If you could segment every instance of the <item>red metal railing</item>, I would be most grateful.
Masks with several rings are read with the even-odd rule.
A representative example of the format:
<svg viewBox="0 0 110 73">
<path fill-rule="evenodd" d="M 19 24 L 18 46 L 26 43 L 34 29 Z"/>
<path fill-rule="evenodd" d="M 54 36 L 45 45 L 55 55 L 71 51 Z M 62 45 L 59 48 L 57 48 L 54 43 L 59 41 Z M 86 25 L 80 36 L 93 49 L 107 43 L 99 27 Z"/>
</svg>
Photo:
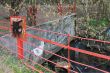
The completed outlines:
<svg viewBox="0 0 110 73">
<path fill-rule="evenodd" d="M 52 44 L 58 46 L 62 48 L 67 48 L 68 50 L 68 58 L 66 58 L 54 53 L 51 51 L 46 50 L 44 49 L 45 52 L 49 54 L 51 54 L 63 59 L 67 60 L 68 61 L 68 65 L 70 65 L 70 61 L 71 62 L 84 66 L 88 66 L 87 67 L 92 69 L 97 70 L 104 73 L 110 73 L 104 70 L 99 69 L 92 66 L 87 65 L 82 63 L 77 62 L 70 59 L 70 51 L 74 51 L 82 53 L 93 56 L 99 58 L 105 59 L 106 60 L 110 60 L 110 56 L 100 54 L 84 50 L 78 48 L 74 48 L 69 46 L 70 38 L 70 37 L 77 38 L 84 40 L 87 40 L 99 42 L 103 43 L 110 44 L 110 42 L 108 41 L 97 40 L 95 39 L 85 38 L 74 36 L 73 36 L 66 34 L 59 33 L 45 30 L 41 29 L 33 28 L 30 27 L 30 28 L 35 30 L 38 31 L 39 31 L 43 33 L 44 32 L 50 32 L 51 34 L 55 34 L 65 36 L 69 37 L 68 38 L 68 45 L 66 45 L 53 41 L 43 38 L 42 38 L 38 36 L 33 35 L 28 33 L 27 34 L 26 36 L 29 37 L 33 38 L 37 40 L 44 41 L 44 42 Z M 26 50 L 24 47 L 24 51 L 26 51 L 26 52 L 42 59 L 46 61 L 54 64 L 55 65 L 59 66 L 60 65 L 56 65 L 58 64 L 54 62 L 40 56 L 36 56 L 34 53 L 29 50 Z M 39 71 L 34 69 L 37 69 L 32 66 L 24 62 L 24 64 L 28 67 L 29 67 L 34 70 L 39 72 Z M 30 45 L 36 47 L 36 45 L 35 44 L 28 41 L 20 40 L 24 42 L 25 42 Z M 40 65 L 41 67 L 47 69 L 45 70 L 50 71 L 53 73 L 55 72 L 49 69 L 44 67 L 45 66 Z M 3 30 L 7 30 L 9 28 L 7 27 L 3 27 L 3 25 L 0 29 L 6 28 Z M 0 38 L 1 41 L 8 42 L 6 39 Z M 74 71 L 69 68 L 68 69 L 68 73 L 70 73 L 70 71 L 75 72 L 77 71 Z M 39 65 L 39 64 L 30 59 L 30 61 L 34 63 L 35 64 Z M 5 34 L 1 33 L 0 34 L 4 35 Z M 6 35 L 7 36 L 11 37 L 12 36 Z M 0 46 L 4 46 L 2 45 L 0 44 Z M 38 48 L 41 49 L 43 50 L 42 48 Z M 14 44 L 9 44 L 12 45 Z M 40 72 L 42 73 L 41 70 Z M 20 47 L 19 45 L 18 47 Z M 14 51 L 13 53 L 15 53 Z M 25 57 L 24 58 L 25 60 Z"/>
<path fill-rule="evenodd" d="M 101 54 L 100 54 L 93 52 L 88 51 L 77 48 L 71 47 L 69 43 L 70 43 L 70 37 L 73 38 L 77 38 L 82 40 L 86 40 L 98 42 L 106 44 L 110 44 L 110 42 L 108 41 L 97 40 L 97 39 L 84 38 L 76 36 L 72 36 L 69 34 L 65 34 L 51 31 L 45 30 L 38 28 L 28 27 L 27 25 L 28 29 L 32 29 L 43 33 L 46 32 L 47 34 L 47 32 L 52 34 L 62 36 L 66 36 L 68 39 L 68 45 L 65 45 L 58 42 L 54 41 L 48 39 L 33 35 L 33 34 L 26 33 L 26 38 L 30 37 L 31 38 L 36 39 L 34 40 L 44 41 L 46 43 L 52 44 L 62 48 L 64 48 L 68 50 L 68 56 L 67 58 L 57 54 L 51 51 L 40 48 L 38 49 L 40 49 L 47 53 L 48 54 L 49 54 L 59 57 L 57 58 L 61 58 L 67 61 L 68 63 L 68 65 L 69 67 L 71 63 L 71 62 L 79 65 L 85 66 L 92 69 L 105 73 L 109 73 L 110 72 L 97 68 L 96 67 L 81 63 L 70 59 L 70 51 L 80 52 L 81 53 L 95 57 L 99 58 L 100 59 L 110 60 L 110 56 L 105 55 Z M 12 49 L 1 44 L 0 45 L 1 46 L 8 49 L 10 52 L 24 57 L 24 59 L 22 63 L 27 67 L 33 70 L 34 71 L 36 71 L 40 73 L 45 73 L 44 71 L 40 70 L 39 70 L 32 65 L 26 62 L 25 60 L 27 60 L 31 61 L 32 64 L 36 64 L 41 67 L 50 72 L 55 73 L 56 73 L 56 72 L 38 63 L 31 59 L 27 58 L 22 54 L 16 52 L 12 50 L 10 50 Z M 46 61 L 47 62 L 51 63 L 57 66 L 60 66 L 60 65 L 55 62 L 52 61 L 45 58 L 44 57 L 35 55 L 32 51 L 21 47 L 22 46 L 16 45 L 17 47 L 21 48 L 25 52 L 41 59 Z M 18 39 L 21 41 L 28 44 L 29 45 L 34 46 L 32 47 L 37 47 L 35 43 L 32 43 L 28 41 L 25 41 L 21 39 Z M 1 31 L 2 30 L 6 30 L 8 31 L 11 29 L 8 27 L 4 26 L 0 26 Z M 68 72 L 68 73 L 72 72 L 73 73 L 79 73 L 76 71 L 71 70 L 68 66 L 68 69 L 67 68 Z M 0 41 L 9 43 L 9 41 L 8 41 L 4 38 L 0 37 Z M 0 23 L 7 24 L 8 24 L 10 23 L 3 20 L 0 20 Z M 74 4 L 73 8 L 73 12 L 76 13 L 76 4 Z M 5 34 L 7 33 L 1 32 L 0 33 L 2 35 L 4 35 L 10 37 L 11 37 L 10 35 L 5 35 Z M 62 13 L 62 7 L 59 7 L 59 12 Z M 15 46 L 12 44 L 10 44 L 10 46 Z M 63 69 L 64 67 L 61 66 Z"/>
</svg>

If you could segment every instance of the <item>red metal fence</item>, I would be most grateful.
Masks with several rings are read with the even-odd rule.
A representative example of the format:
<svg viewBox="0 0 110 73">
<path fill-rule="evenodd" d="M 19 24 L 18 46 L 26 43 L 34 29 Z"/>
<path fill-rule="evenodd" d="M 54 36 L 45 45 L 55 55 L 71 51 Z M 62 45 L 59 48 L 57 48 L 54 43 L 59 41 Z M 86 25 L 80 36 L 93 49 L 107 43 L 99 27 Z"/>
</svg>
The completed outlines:
<svg viewBox="0 0 110 73">
<path fill-rule="evenodd" d="M 68 37 L 68 45 L 65 45 L 58 42 L 54 41 L 48 39 L 33 35 L 33 34 L 26 33 L 26 37 L 30 37 L 40 41 L 44 41 L 46 43 L 52 44 L 62 48 L 64 48 L 68 50 L 68 56 L 67 58 L 57 54 L 51 51 L 45 50 L 44 51 L 49 54 L 51 54 L 63 59 L 67 61 L 68 65 L 68 66 L 72 65 L 70 64 L 73 63 L 88 67 L 88 68 L 96 70 L 103 73 L 108 73 L 110 72 L 97 68 L 96 67 L 81 63 L 74 60 L 71 60 L 70 57 L 70 51 L 73 51 L 82 53 L 88 55 L 93 56 L 100 59 L 104 59 L 109 61 L 110 60 L 110 56 L 105 55 L 96 53 L 94 52 L 92 52 L 80 49 L 81 48 L 77 48 L 71 47 L 69 43 L 70 43 L 70 38 L 77 38 L 82 40 L 86 40 L 98 42 L 106 44 L 110 44 L 110 42 L 108 41 L 97 40 L 97 39 L 84 38 L 76 36 L 72 36 L 69 34 L 64 34 L 56 32 L 45 30 L 38 28 L 27 27 L 33 29 L 34 29 L 34 30 L 42 32 L 42 33 L 47 32 L 51 33 L 52 34 L 64 36 Z M 35 56 L 40 58 L 46 61 L 47 62 L 51 63 L 57 66 L 64 68 L 66 68 L 68 71 L 68 73 L 78 73 L 77 71 L 73 70 L 69 67 L 68 67 L 68 69 L 66 67 L 62 66 L 57 63 L 47 59 L 41 56 L 36 56 L 32 51 L 28 50 L 25 49 L 20 46 L 16 45 L 17 46 L 22 49 L 24 49 L 24 51 Z M 56 72 L 46 67 L 45 67 L 42 65 L 35 62 L 34 61 L 34 60 L 26 58 L 22 55 L 19 53 L 18 54 L 19 55 L 23 56 L 25 60 L 29 60 L 30 61 L 34 64 L 36 64 L 48 71 L 53 73 L 57 73 Z M 40 73 L 46 73 L 44 72 L 40 70 L 39 70 L 32 65 L 31 65 L 24 61 L 23 64 L 24 64 L 28 67 L 35 71 L 39 72 Z M 0 25 L 0 29 L 5 30 L 9 30 L 9 27 L 1 26 Z M 7 47 L 3 46 L 5 45 L 0 44 L 0 46 L 4 47 L 11 51 L 11 52 L 16 54 L 17 53 Z M 30 45 L 35 46 L 35 47 L 37 46 L 33 43 L 28 42 L 21 39 L 20 39 L 21 41 L 26 42 Z M 8 42 L 7 40 L 0 37 L 0 41 Z M 0 34 L 11 37 L 12 36 L 6 35 L 2 32 L 0 32 Z M 41 49 L 43 50 L 42 48 L 38 48 Z M 6 23 L 8 22 L 3 22 Z M 12 43 L 11 45 L 13 45 Z"/>
</svg>

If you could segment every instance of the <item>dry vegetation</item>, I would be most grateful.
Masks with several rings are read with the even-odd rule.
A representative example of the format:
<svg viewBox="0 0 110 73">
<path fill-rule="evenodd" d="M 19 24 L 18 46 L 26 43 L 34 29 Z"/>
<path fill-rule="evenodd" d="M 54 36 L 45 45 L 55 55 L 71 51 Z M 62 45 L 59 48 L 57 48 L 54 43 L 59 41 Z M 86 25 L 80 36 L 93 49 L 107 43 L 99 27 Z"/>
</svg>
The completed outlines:
<svg viewBox="0 0 110 73">
<path fill-rule="evenodd" d="M 8 72 L 13 73 L 14 73 L 13 69 L 3 62 L 6 60 L 3 58 L 8 58 L 5 56 L 0 56 L 0 73 L 10 73 Z"/>
<path fill-rule="evenodd" d="M 110 1 L 108 0 L 77 0 L 77 21 L 76 19 L 77 23 L 77 34 L 83 37 L 95 38 L 99 39 L 106 40 L 104 34 L 104 30 L 105 32 L 108 27 L 109 27 L 109 23 L 110 9 Z"/>
</svg>

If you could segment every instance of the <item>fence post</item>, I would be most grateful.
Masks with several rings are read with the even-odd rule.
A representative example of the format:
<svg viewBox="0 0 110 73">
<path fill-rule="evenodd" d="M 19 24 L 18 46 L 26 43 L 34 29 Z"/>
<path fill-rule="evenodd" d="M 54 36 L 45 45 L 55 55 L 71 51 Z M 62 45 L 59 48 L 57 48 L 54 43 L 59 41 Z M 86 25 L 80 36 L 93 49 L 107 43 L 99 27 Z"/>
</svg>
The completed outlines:
<svg viewBox="0 0 110 73">
<path fill-rule="evenodd" d="M 71 68 L 70 59 L 70 47 L 69 49 L 70 45 L 70 35 L 69 33 L 67 38 L 68 42 L 68 73 L 70 73 L 70 66 Z"/>
<path fill-rule="evenodd" d="M 22 16 L 11 16 L 10 19 L 10 29 L 12 33 L 12 35 L 15 39 L 16 37 L 17 43 L 17 53 L 18 59 L 24 59 L 24 55 L 23 42 L 26 38 L 26 18 Z"/>
<path fill-rule="evenodd" d="M 23 43 L 22 38 L 18 37 L 17 39 L 17 43 L 18 53 L 17 52 L 18 56 L 18 59 L 23 59 L 24 58 L 24 54 Z"/>
</svg>

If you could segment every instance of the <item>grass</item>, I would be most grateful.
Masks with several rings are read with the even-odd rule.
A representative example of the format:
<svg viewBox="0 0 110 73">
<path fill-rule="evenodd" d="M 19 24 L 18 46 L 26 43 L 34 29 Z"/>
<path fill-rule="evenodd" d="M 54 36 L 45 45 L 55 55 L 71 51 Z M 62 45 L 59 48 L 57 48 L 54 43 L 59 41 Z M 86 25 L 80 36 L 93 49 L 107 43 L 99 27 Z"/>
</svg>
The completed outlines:
<svg viewBox="0 0 110 73">
<path fill-rule="evenodd" d="M 43 71 L 41 72 L 49 73 L 53 73 L 51 72 L 50 72 L 43 68 L 37 65 L 35 65 L 35 69 L 36 67 L 37 69 Z M 36 73 L 37 73 L 37 72 L 36 71 Z"/>
<path fill-rule="evenodd" d="M 10 55 L 4 63 L 9 66 L 9 67 L 13 69 L 14 73 L 31 73 L 31 70 L 28 70 L 25 65 L 22 64 L 21 61 L 20 61 L 15 58 L 11 56 Z"/>
<path fill-rule="evenodd" d="M 39 73 L 35 71 L 34 72 L 29 68 L 27 68 L 23 63 L 22 65 L 22 61 L 17 59 L 17 58 L 8 52 L 7 51 L 5 48 L 2 48 L 2 50 L 0 46 L 0 72 L 1 73 Z M 53 73 L 51 72 L 50 72 L 43 68 L 37 65 L 35 65 L 35 68 L 43 72 L 48 73 Z"/>
<path fill-rule="evenodd" d="M 29 69 L 24 65 L 20 62 L 22 61 L 15 59 L 17 58 L 9 54 L 5 51 L 1 49 L 0 50 L 0 73 L 32 73 L 30 69 Z M 11 72 L 6 72 L 9 71 Z M 3 49 L 5 49 L 4 47 Z"/>
</svg>

